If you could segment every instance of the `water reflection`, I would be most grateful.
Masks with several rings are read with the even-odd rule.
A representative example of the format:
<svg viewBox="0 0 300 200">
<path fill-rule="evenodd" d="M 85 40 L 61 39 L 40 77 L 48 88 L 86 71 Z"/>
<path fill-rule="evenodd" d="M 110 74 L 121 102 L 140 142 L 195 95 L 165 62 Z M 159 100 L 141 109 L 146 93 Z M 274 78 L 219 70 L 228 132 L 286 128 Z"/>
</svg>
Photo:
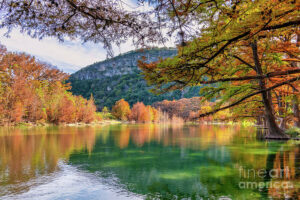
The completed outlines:
<svg viewBox="0 0 300 200">
<path fill-rule="evenodd" d="M 195 126 L 189 126 L 177 125 L 177 126 L 149 124 L 143 124 L 139 125 L 121 125 L 113 127 L 105 127 L 106 130 L 104 132 L 113 134 L 113 138 L 110 138 L 116 142 L 114 144 L 122 149 L 128 147 L 130 141 L 136 146 L 141 147 L 148 143 L 155 142 L 163 145 L 164 146 L 175 146 L 186 147 L 199 150 L 207 148 L 212 145 L 224 145 L 229 144 L 232 140 L 234 135 L 241 130 L 239 126 L 234 127 L 222 126 L 209 126 L 205 125 Z M 107 142 L 109 138 L 105 136 L 103 142 Z"/>
<path fill-rule="evenodd" d="M 0 197 L 8 194 L 12 195 L 30 191 L 34 193 L 33 187 L 44 183 L 33 181 L 42 176 L 47 175 L 45 179 L 51 179 L 62 167 L 64 174 L 73 174 L 69 171 L 75 167 L 83 173 L 89 173 L 94 178 L 98 179 L 93 187 L 95 192 L 100 187 L 100 183 L 113 186 L 115 193 L 122 191 L 130 192 L 126 195 L 131 197 L 135 193 L 147 198 L 179 199 L 184 198 L 216 198 L 224 196 L 234 199 L 264 199 L 273 198 L 277 199 L 292 198 L 297 199 L 299 191 L 299 143 L 292 141 L 282 143 L 262 141 L 257 139 L 254 128 L 244 128 L 237 126 L 210 126 L 188 125 L 167 126 L 150 124 L 142 125 L 118 125 L 98 127 L 59 127 L 24 129 L 0 129 Z M 284 177 L 264 176 L 245 176 L 245 172 L 258 172 L 262 170 L 269 171 L 283 169 Z M 267 187 L 243 187 L 242 182 L 261 183 L 272 185 Z M 275 187 L 273 183 L 281 184 L 288 181 L 292 184 L 293 188 Z M 99 199 L 93 192 L 85 192 L 86 199 Z M 78 192 L 72 190 L 68 197 L 79 198 Z M 72 167 L 63 167 L 62 162 Z M 92 185 L 87 184 L 86 189 Z M 81 187 L 85 187 L 83 183 Z"/>
<path fill-rule="evenodd" d="M 274 159 L 273 164 L 274 165 L 270 168 L 278 172 L 283 172 L 277 176 L 271 177 L 270 183 L 271 187 L 269 189 L 268 194 L 274 198 L 279 199 L 283 199 L 287 197 L 290 197 L 296 199 L 300 199 L 300 176 L 299 178 L 300 161 L 299 163 L 300 157 L 299 146 L 296 147 L 285 151 L 278 151 L 273 157 Z M 284 187 L 277 187 L 278 185 L 281 186 L 286 186 Z"/>
<path fill-rule="evenodd" d="M 87 149 L 90 153 L 95 143 L 95 130 L 92 128 L 61 128 L 54 127 L 50 128 L 35 128 L 23 130 L 12 128 L 2 128 L 0 132 L 0 187 L 0 193 L 18 192 L 24 188 L 19 188 L 3 187 L 12 184 L 16 184 L 22 182 L 26 182 L 42 175 L 51 173 L 57 170 L 57 165 L 60 160 L 68 160 L 70 153 L 84 149 Z"/>
</svg>

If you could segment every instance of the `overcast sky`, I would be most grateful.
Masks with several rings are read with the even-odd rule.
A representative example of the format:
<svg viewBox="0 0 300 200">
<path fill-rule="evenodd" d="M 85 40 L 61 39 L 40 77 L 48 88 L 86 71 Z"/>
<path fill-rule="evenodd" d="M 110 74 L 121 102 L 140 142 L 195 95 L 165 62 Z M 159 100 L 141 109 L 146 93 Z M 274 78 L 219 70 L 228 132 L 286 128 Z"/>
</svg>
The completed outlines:
<svg viewBox="0 0 300 200">
<path fill-rule="evenodd" d="M 87 43 L 83 43 L 79 41 L 66 41 L 62 43 L 54 38 L 45 38 L 41 40 L 36 39 L 32 38 L 25 34 L 20 33 L 19 29 L 14 29 L 11 33 L 9 38 L 5 37 L 4 34 L 6 30 L 0 28 L 0 43 L 5 46 L 9 51 L 24 52 L 32 55 L 42 61 L 53 65 L 65 72 L 72 73 L 80 69 L 81 68 L 99 61 L 106 59 L 106 51 L 103 49 L 102 44 Z M 116 47 L 114 49 L 114 54 L 117 55 L 134 49 L 134 46 L 129 42 L 120 46 L 120 48 Z M 131 10 L 136 9 L 134 5 L 131 1 L 135 0 L 123 0 L 127 2 L 128 7 L 125 9 Z M 142 9 L 148 9 L 146 8 L 139 8 Z"/>
</svg>

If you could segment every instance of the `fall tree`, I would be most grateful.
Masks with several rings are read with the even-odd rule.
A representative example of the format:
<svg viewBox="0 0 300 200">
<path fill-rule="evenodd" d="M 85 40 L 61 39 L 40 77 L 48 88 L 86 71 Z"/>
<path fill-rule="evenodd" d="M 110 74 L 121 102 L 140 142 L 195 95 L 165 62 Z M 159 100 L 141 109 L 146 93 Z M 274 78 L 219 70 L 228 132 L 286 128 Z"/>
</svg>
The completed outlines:
<svg viewBox="0 0 300 200">
<path fill-rule="evenodd" d="M 158 122 L 159 120 L 159 116 L 160 114 L 158 110 L 152 107 L 151 108 L 151 112 L 152 118 L 151 118 L 153 122 Z"/>
<path fill-rule="evenodd" d="M 133 105 L 131 112 L 130 119 L 135 121 L 138 122 L 150 122 L 151 120 L 151 112 L 148 107 L 148 109 L 147 109 L 143 102 L 137 102 L 137 103 Z"/>
<path fill-rule="evenodd" d="M 74 96 L 69 92 L 70 86 L 64 82 L 68 77 L 68 75 L 46 64 L 36 61 L 34 57 L 24 54 L 13 53 L 7 52 L 3 46 L 0 46 L 0 124 L 11 124 L 22 122 L 34 122 L 67 123 L 82 122 L 89 123 L 94 121 L 96 108 L 92 96 L 89 101 L 81 97 Z"/>
<path fill-rule="evenodd" d="M 113 107 L 112 109 L 112 113 L 117 119 L 124 120 L 124 121 L 129 119 L 128 118 L 131 112 L 129 103 L 123 99 L 122 99 L 118 101 L 117 101 Z"/>
<path fill-rule="evenodd" d="M 155 102 L 153 105 L 153 107 L 160 109 L 162 112 L 166 112 L 172 118 L 173 115 L 175 115 L 184 119 L 184 120 L 188 120 L 190 115 L 190 112 L 195 112 L 199 111 L 201 107 L 200 102 L 201 98 L 199 97 L 195 97 L 191 98 L 188 98 L 190 99 L 185 98 L 177 100 L 170 101 L 166 100 L 159 102 Z"/>
<path fill-rule="evenodd" d="M 158 122 L 159 120 L 160 115 L 158 110 L 149 105 L 145 106 L 143 102 L 137 102 L 137 103 L 133 105 L 129 119 L 138 122 L 144 122 L 142 123 L 149 122 Z"/>
<path fill-rule="evenodd" d="M 179 3 L 173 3 L 174 18 L 180 20 L 189 19 L 193 14 L 202 16 L 201 21 L 206 24 L 202 26 L 201 31 L 196 38 L 178 47 L 178 55 L 173 58 L 169 58 L 156 63 L 139 63 L 149 83 L 155 85 L 154 92 L 159 93 L 196 85 L 205 85 L 201 92 L 207 101 L 215 98 L 220 99 L 212 111 L 198 115 L 197 117 L 203 117 L 244 103 L 251 98 L 260 95 L 261 101 L 264 108 L 264 116 L 269 132 L 267 138 L 288 138 L 277 124 L 272 99 L 272 92 L 287 85 L 298 84 L 300 70 L 299 67 L 290 65 L 288 61 L 283 61 L 289 54 L 294 55 L 294 62 L 299 62 L 299 49 L 295 41 L 299 28 L 300 21 L 298 11 L 300 2 L 294 1 L 233 1 L 229 2 L 217 1 L 212 2 L 208 1 L 201 4 L 197 9 L 193 10 L 189 7 L 184 10 Z M 290 38 L 283 44 L 281 38 Z M 289 49 L 288 53 L 283 49 Z M 271 81 L 276 78 L 276 82 Z"/>
</svg>

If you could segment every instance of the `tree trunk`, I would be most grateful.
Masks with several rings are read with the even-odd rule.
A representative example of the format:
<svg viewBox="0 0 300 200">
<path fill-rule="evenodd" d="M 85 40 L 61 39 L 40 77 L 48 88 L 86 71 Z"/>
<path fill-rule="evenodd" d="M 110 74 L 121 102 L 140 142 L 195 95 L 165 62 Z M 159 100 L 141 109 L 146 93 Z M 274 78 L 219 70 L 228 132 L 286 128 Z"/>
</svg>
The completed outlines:
<svg viewBox="0 0 300 200">
<path fill-rule="evenodd" d="M 297 96 L 295 95 L 294 94 L 293 101 L 293 108 L 294 122 L 294 126 L 299 127 L 300 129 L 300 117 L 299 104 L 300 102 Z M 296 68 L 300 68 L 299 63 L 293 61 L 292 64 L 292 66 Z M 299 47 L 300 41 L 300 35 L 298 32 L 297 35 L 297 41 L 296 46 Z M 293 92 L 298 92 L 294 89 L 296 88 L 293 88 Z"/>
<path fill-rule="evenodd" d="M 268 133 L 265 138 L 274 139 L 285 139 L 289 137 L 284 133 L 285 132 L 281 129 L 280 129 L 276 122 L 275 117 L 273 113 L 271 94 L 271 93 L 264 91 L 261 93 L 265 111 L 265 116 L 266 124 L 268 129 Z M 253 58 L 255 63 L 256 73 L 257 71 L 258 75 L 263 75 L 263 73 L 259 60 L 257 49 L 257 43 L 255 40 L 251 45 L 252 50 L 253 54 Z M 260 90 L 265 90 L 266 88 L 266 83 L 264 79 L 259 79 L 259 82 Z"/>
<path fill-rule="evenodd" d="M 293 99 L 293 108 L 294 122 L 294 126 L 299 127 L 300 129 L 300 116 L 299 105 L 299 101 L 296 95 L 295 95 Z"/>
<path fill-rule="evenodd" d="M 282 99 L 282 94 L 279 92 L 278 96 L 275 92 L 278 104 L 278 109 L 279 115 L 278 119 L 280 120 L 279 125 L 280 129 L 284 130 L 286 129 L 287 119 L 285 115 L 284 109 L 286 112 L 287 110 L 288 104 L 286 104 L 286 109 L 284 108 L 284 104 L 282 100 L 283 98 Z"/>
<path fill-rule="evenodd" d="M 295 118 L 294 122 L 294 126 L 299 127 L 300 129 L 300 117 L 299 104 L 300 102 L 297 96 L 295 95 L 293 99 L 293 108 L 294 120 Z M 300 41 L 300 35 L 298 32 L 297 37 L 297 41 L 296 46 L 299 47 Z M 295 62 L 292 62 L 292 66 L 296 68 L 300 68 L 299 63 Z M 293 87 L 293 91 L 296 92 L 296 91 Z"/>
<path fill-rule="evenodd" d="M 262 117 L 261 116 L 257 116 L 256 119 L 256 125 L 258 126 L 262 126 L 263 124 Z"/>
<path fill-rule="evenodd" d="M 286 123 L 287 125 L 287 119 L 285 117 L 281 117 L 283 118 L 280 118 L 280 122 L 279 125 L 280 129 L 285 130 L 287 126 Z"/>
<path fill-rule="evenodd" d="M 268 129 L 268 133 L 266 136 L 266 138 L 275 139 L 284 139 L 289 137 L 284 133 L 285 132 L 281 129 L 280 129 L 276 122 L 275 117 L 273 113 L 273 111 L 270 100 L 266 97 L 267 95 L 263 93 L 262 94 L 263 101 L 265 108 L 265 112 L 266 124 Z"/>
<path fill-rule="evenodd" d="M 264 115 L 263 120 L 263 127 L 266 128 L 267 127 L 266 118 Z"/>
</svg>

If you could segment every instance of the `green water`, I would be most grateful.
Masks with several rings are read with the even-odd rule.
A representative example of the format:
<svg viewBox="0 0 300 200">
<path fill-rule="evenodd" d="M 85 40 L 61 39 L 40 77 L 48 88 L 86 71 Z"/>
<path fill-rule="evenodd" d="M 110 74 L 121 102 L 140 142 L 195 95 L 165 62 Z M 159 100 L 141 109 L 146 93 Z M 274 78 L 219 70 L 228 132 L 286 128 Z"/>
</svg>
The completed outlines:
<svg viewBox="0 0 300 200">
<path fill-rule="evenodd" d="M 148 124 L 142 125 L 117 125 L 93 127 L 48 127 L 24 129 L 12 128 L 0 128 L 0 199 L 66 199 L 70 200 L 77 199 L 198 199 L 298 199 L 300 195 L 300 161 L 299 142 L 294 141 L 282 142 L 271 142 L 258 139 L 261 134 L 259 130 L 249 127 L 227 126 L 189 125 L 174 125 L 168 126 Z"/>
</svg>

